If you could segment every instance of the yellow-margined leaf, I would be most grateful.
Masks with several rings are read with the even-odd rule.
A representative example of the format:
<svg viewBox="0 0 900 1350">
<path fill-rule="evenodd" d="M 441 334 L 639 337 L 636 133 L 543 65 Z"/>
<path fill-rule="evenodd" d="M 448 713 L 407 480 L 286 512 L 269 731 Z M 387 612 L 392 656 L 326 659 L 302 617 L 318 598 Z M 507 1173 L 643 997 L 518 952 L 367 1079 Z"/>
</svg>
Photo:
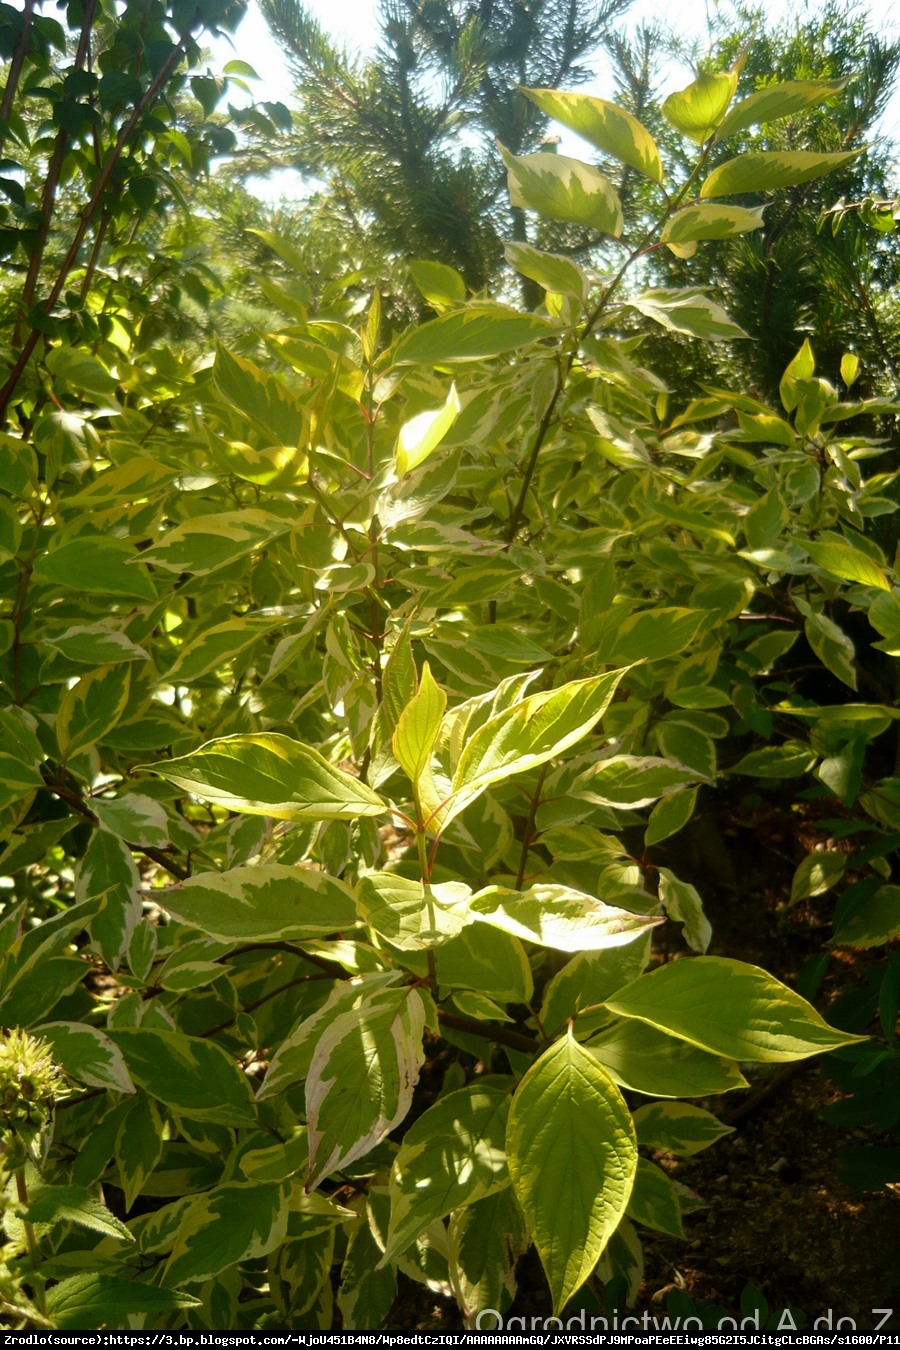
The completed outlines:
<svg viewBox="0 0 900 1350">
<path fill-rule="evenodd" d="M 459 413 L 460 403 L 454 383 L 443 406 L 435 410 L 421 413 L 404 424 L 399 433 L 395 458 L 397 473 L 400 478 L 424 462 L 430 456 L 446 435 Z"/>
<path fill-rule="evenodd" d="M 541 152 L 520 156 L 512 155 L 501 147 L 501 153 L 507 168 L 510 200 L 514 206 L 532 210 L 544 217 L 576 223 L 616 238 L 621 235 L 624 221 L 619 197 L 610 181 L 598 170 L 579 160 L 556 154 Z"/>
<path fill-rule="evenodd" d="M 684 89 L 669 96 L 662 104 L 662 112 L 672 126 L 697 143 L 702 143 L 710 137 L 720 123 L 737 87 L 738 72 L 733 70 L 728 72 L 714 73 L 700 72 L 695 80 Z"/>
<path fill-rule="evenodd" d="M 840 92 L 848 83 L 845 79 L 829 80 L 789 81 L 770 85 L 753 93 L 735 105 L 726 115 L 716 130 L 715 141 L 721 141 L 753 125 L 769 123 L 788 117 L 806 108 L 825 101 Z"/>
<path fill-rule="evenodd" d="M 700 196 L 706 198 L 755 192 L 772 191 L 802 184 L 823 176 L 849 162 L 860 151 L 819 153 L 808 151 L 756 151 L 729 160 L 714 170 L 705 180 L 700 190 Z"/>
<path fill-rule="evenodd" d="M 619 990 L 606 1004 L 610 1011 L 645 1022 L 711 1053 L 740 1061 L 787 1062 L 866 1040 L 830 1027 L 804 998 L 758 967 L 728 958 L 700 956 L 667 963 Z"/>
<path fill-rule="evenodd" d="M 551 1288 L 554 1313 L 558 1313 L 589 1276 L 626 1209 L 634 1181 L 638 1155 L 631 1115 L 615 1084 L 594 1056 L 567 1034 L 539 1058 L 522 1079 L 512 1103 L 507 1134 L 508 1164 L 517 1196 L 526 1217 Z"/>
<path fill-rule="evenodd" d="M 546 114 L 574 131 L 598 149 L 632 167 L 656 183 L 662 183 L 662 165 L 658 148 L 652 136 L 640 122 L 620 106 L 585 94 L 542 89 L 523 88 L 522 92 Z"/>
<path fill-rule="evenodd" d="M 362 816 L 376 816 L 387 812 L 387 804 L 360 780 L 330 764 L 318 751 L 277 732 L 231 736 L 208 742 L 187 756 L 142 767 L 214 804 L 245 814 L 270 816 L 288 820 L 319 819 L 352 819 Z"/>
</svg>

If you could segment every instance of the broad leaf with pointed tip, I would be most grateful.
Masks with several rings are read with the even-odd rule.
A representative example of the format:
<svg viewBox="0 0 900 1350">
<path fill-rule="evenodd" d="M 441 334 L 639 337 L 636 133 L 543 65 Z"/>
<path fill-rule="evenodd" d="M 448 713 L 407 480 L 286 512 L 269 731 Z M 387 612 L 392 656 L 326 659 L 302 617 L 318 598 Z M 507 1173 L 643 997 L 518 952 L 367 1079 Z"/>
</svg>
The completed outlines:
<svg viewBox="0 0 900 1350">
<path fill-rule="evenodd" d="M 433 751 L 441 728 L 441 721 L 447 702 L 447 695 L 437 684 L 426 661 L 423 667 L 417 691 L 399 714 L 392 738 L 392 746 L 395 757 L 414 785 L 418 785 L 423 776 L 429 773 Z"/>
<path fill-rule="evenodd" d="M 144 1026 L 118 1028 L 110 1035 L 121 1051 L 131 1077 L 152 1096 L 179 1114 L 191 1119 L 229 1126 L 255 1126 L 256 1118 L 248 1080 L 228 1054 L 213 1041 L 175 1031 Z"/>
<path fill-rule="evenodd" d="M 710 73 L 701 71 L 693 82 L 684 89 L 669 96 L 662 105 L 662 112 L 671 125 L 697 143 L 701 143 L 709 138 L 721 122 L 737 87 L 738 71 L 732 70 L 728 72 Z"/>
<path fill-rule="evenodd" d="M 518 156 L 511 154 L 501 147 L 501 154 L 508 171 L 509 196 L 513 206 L 533 210 L 543 217 L 576 223 L 616 238 L 622 234 L 623 222 L 621 202 L 611 182 L 598 170 L 583 162 L 563 155 L 541 152 Z"/>
<path fill-rule="evenodd" d="M 508 1165 L 517 1197 L 527 1220 L 551 1288 L 556 1315 L 588 1277 L 626 1210 L 636 1171 L 638 1154 L 630 1112 L 611 1078 L 594 1057 L 567 1034 L 539 1058 L 523 1077 L 512 1102 L 507 1133 Z"/>
<path fill-rule="evenodd" d="M 210 802 L 244 814 L 269 816 L 287 820 L 315 819 L 319 820 L 346 819 L 385 814 L 388 808 L 381 798 L 360 780 L 330 764 L 318 751 L 277 732 L 230 736 L 208 742 L 190 755 L 143 767 Z"/>
<path fill-rule="evenodd" d="M 568 127 L 598 149 L 635 169 L 656 183 L 662 183 L 662 166 L 658 147 L 652 136 L 640 122 L 620 106 L 585 94 L 545 89 L 522 88 L 522 92 L 548 116 Z"/>
<path fill-rule="evenodd" d="M 237 511 L 223 511 L 213 515 L 194 517 L 173 529 L 139 556 L 141 561 L 175 573 L 188 572 L 196 576 L 207 575 L 263 547 L 276 537 L 287 533 L 292 527 L 291 520 L 253 507 Z"/>
<path fill-rule="evenodd" d="M 802 184 L 826 175 L 850 161 L 860 151 L 819 153 L 808 151 L 756 151 L 728 160 L 710 173 L 700 189 L 700 196 L 704 198 L 777 190 Z"/>
<path fill-rule="evenodd" d="M 394 357 L 396 364 L 437 365 L 449 362 L 476 361 L 504 354 L 556 333 L 556 327 L 546 319 L 498 304 L 481 302 L 471 304 L 411 329 L 399 340 Z"/>
<path fill-rule="evenodd" d="M 712 1054 L 642 1022 L 622 1020 L 613 1026 L 603 1030 L 585 1046 L 621 1086 L 655 1097 L 698 1097 L 718 1094 L 748 1085 L 735 1062 Z"/>
<path fill-rule="evenodd" d="M 382 1265 L 402 1253 L 430 1224 L 464 1205 L 471 1204 L 509 1184 L 505 1152 L 505 1136 L 512 1081 L 481 1080 L 442 1097 L 419 1117 L 406 1133 L 396 1157 L 391 1175 L 391 1218 Z"/>
<path fill-rule="evenodd" d="M 635 1018 L 711 1053 L 740 1061 L 788 1062 L 860 1042 L 868 1038 L 848 1034 L 829 1026 L 804 998 L 758 967 L 728 958 L 702 956 L 672 961 L 640 977 L 617 992 L 606 1004 L 610 1011 L 626 1017 Z"/>
<path fill-rule="evenodd" d="M 692 1157 L 733 1131 L 733 1127 L 723 1124 L 710 1112 L 690 1104 L 671 1101 L 658 1101 L 638 1108 L 632 1114 L 639 1146 L 665 1151 L 681 1157 Z"/>
<path fill-rule="evenodd" d="M 625 673 L 624 669 L 569 683 L 556 689 L 528 696 L 486 721 L 466 740 L 454 771 L 451 796 L 435 816 L 442 826 L 459 813 L 490 785 L 542 764 L 570 748 L 590 732 L 603 715 Z"/>
<path fill-rule="evenodd" d="M 321 1036 L 315 1050 L 305 1086 L 310 1148 L 310 1169 L 306 1190 L 311 1191 L 328 1175 L 364 1155 L 405 1118 L 425 1055 L 422 1041 L 426 1010 L 419 992 L 406 986 L 373 994 L 352 1011 L 337 1015 Z"/>
<path fill-rule="evenodd" d="M 87 1024 L 70 1021 L 43 1022 L 33 1033 L 51 1046 L 54 1060 L 70 1078 L 89 1087 L 110 1089 L 117 1092 L 131 1094 L 135 1092 L 135 1087 L 129 1075 L 121 1052 L 107 1034 Z"/>
<path fill-rule="evenodd" d="M 402 425 L 399 433 L 395 457 L 397 475 L 401 478 L 424 462 L 431 455 L 447 434 L 460 411 L 460 403 L 455 384 L 452 384 L 445 403 L 438 409 L 421 413 Z"/>
<path fill-rule="evenodd" d="M 423 882 L 387 872 L 375 872 L 362 877 L 357 886 L 358 908 L 362 919 L 393 946 L 403 951 L 415 951 L 444 944 L 456 936 L 474 920 L 469 907 L 470 890 L 463 882 L 449 882 L 423 887 Z"/>
<path fill-rule="evenodd" d="M 118 1329 L 133 1325 L 129 1319 L 136 1314 L 166 1314 L 199 1306 L 199 1300 L 182 1291 L 166 1289 L 136 1280 L 119 1279 L 111 1276 L 81 1273 L 64 1278 L 46 1293 L 46 1310 L 56 1328 L 63 1330 L 93 1330 L 99 1327 Z"/>
<path fill-rule="evenodd" d="M 664 918 L 633 913 L 606 903 L 590 895 L 560 884 L 537 884 L 524 892 L 498 887 L 489 887 L 472 897 L 471 908 L 479 920 L 525 940 L 566 952 L 596 951 L 628 944 L 643 936 L 653 927 L 663 922 Z"/>
<path fill-rule="evenodd" d="M 756 91 L 732 107 L 718 126 L 714 139 L 718 142 L 754 125 L 770 123 L 790 116 L 797 112 L 825 101 L 843 90 L 847 83 L 846 79 L 828 80 L 789 81 L 772 84 Z"/>
<path fill-rule="evenodd" d="M 223 873 L 202 873 L 158 895 L 158 902 L 174 917 L 220 942 L 259 942 L 283 940 L 301 940 L 321 937 L 356 926 L 355 904 L 350 888 L 336 878 L 309 868 L 270 864 L 235 868 Z"/>
<path fill-rule="evenodd" d="M 697 291 L 657 288 L 627 300 L 628 305 L 668 330 L 712 341 L 733 340 L 747 337 L 746 332 L 733 322 L 722 307 L 707 296 Z"/>
<path fill-rule="evenodd" d="M 266 1255 L 285 1240 L 290 1212 L 291 1182 L 230 1182 L 219 1186 L 195 1198 L 181 1220 L 163 1278 L 170 1285 L 197 1283 L 211 1278 L 239 1261 L 257 1259 Z"/>
</svg>

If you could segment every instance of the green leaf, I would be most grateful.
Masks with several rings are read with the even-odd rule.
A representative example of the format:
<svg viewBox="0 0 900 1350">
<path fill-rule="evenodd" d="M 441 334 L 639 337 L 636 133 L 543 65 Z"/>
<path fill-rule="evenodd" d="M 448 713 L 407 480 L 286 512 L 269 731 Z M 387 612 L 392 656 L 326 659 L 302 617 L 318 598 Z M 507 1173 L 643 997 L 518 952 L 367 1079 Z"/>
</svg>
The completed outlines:
<svg viewBox="0 0 900 1350">
<path fill-rule="evenodd" d="M 751 94 L 733 107 L 718 126 L 715 137 L 717 142 L 757 124 L 773 122 L 790 116 L 806 108 L 823 102 L 840 92 L 846 87 L 847 79 L 829 80 L 790 81 L 772 84 Z"/>
<path fill-rule="evenodd" d="M 84 1023 L 58 1021 L 42 1023 L 34 1032 L 50 1045 L 54 1060 L 70 1078 L 89 1087 L 110 1089 L 116 1092 L 130 1094 L 136 1092 L 120 1050 L 108 1036 L 98 1029 Z"/>
<path fill-rule="evenodd" d="M 100 1200 L 83 1187 L 72 1185 L 48 1185 L 41 1183 L 31 1189 L 28 1203 L 23 1215 L 27 1222 L 37 1225 L 66 1223 L 121 1241 L 134 1242 L 134 1237 L 130 1232 Z"/>
<path fill-rule="evenodd" d="M 310 868 L 272 864 L 233 868 L 224 873 L 202 873 L 157 895 L 158 903 L 174 917 L 220 942 L 241 942 L 294 941 L 323 937 L 356 925 L 355 903 L 350 888 L 335 878 Z"/>
<path fill-rule="evenodd" d="M 673 835 L 682 829 L 693 816 L 696 804 L 697 788 L 689 788 L 680 790 L 657 801 L 651 812 L 645 832 L 644 843 L 647 848 Z"/>
<path fill-rule="evenodd" d="M 900 655 L 900 602 L 896 594 L 878 594 L 869 606 L 867 616 L 869 622 L 882 636 L 884 640 L 873 644 L 877 649 L 892 655 Z"/>
<path fill-rule="evenodd" d="M 221 1185 L 195 1199 L 182 1218 L 163 1277 L 168 1285 L 196 1283 L 211 1278 L 240 1261 L 258 1259 L 265 1256 L 285 1240 L 290 1210 L 290 1183 L 266 1183 L 255 1180 L 251 1182 L 232 1182 Z"/>
<path fill-rule="evenodd" d="M 367 1153 L 404 1119 L 409 1109 L 414 1088 L 425 1056 L 422 1042 L 426 1009 L 416 989 L 386 989 L 362 1001 L 358 1008 L 335 1017 L 317 1043 L 305 1087 L 310 1146 L 310 1170 L 306 1190 L 314 1190 L 325 1177 Z"/>
<path fill-rule="evenodd" d="M 544 89 L 522 88 L 522 92 L 548 116 L 568 127 L 598 149 L 628 165 L 658 184 L 663 182 L 662 165 L 658 148 L 653 138 L 643 125 L 623 108 L 613 103 L 583 94 Z"/>
<path fill-rule="evenodd" d="M 673 1183 L 663 1170 L 647 1159 L 639 1158 L 636 1175 L 627 1210 L 628 1216 L 632 1221 L 659 1232 L 683 1239 L 685 1235 L 681 1220 L 681 1209 L 677 1191 Z"/>
<path fill-rule="evenodd" d="M 748 337 L 745 331 L 732 321 L 722 307 L 702 293 L 695 290 L 682 290 L 658 288 L 626 300 L 627 305 L 669 330 L 712 341 L 731 340 Z"/>
<path fill-rule="evenodd" d="M 127 664 L 101 666 L 89 672 L 64 694 L 60 704 L 56 722 L 56 732 L 61 754 L 64 761 L 99 741 L 118 723 L 127 706 L 132 668 Z"/>
<path fill-rule="evenodd" d="M 671 962 L 639 978 L 621 990 L 605 1004 L 612 1012 L 640 1020 L 712 1053 L 733 1059 L 760 1062 L 787 1062 L 866 1040 L 831 1028 L 805 999 L 756 966 L 727 958 L 702 956 Z"/>
<path fill-rule="evenodd" d="M 131 542 L 111 536 L 79 535 L 38 558 L 33 572 L 36 580 L 85 593 L 153 601 L 157 599 L 156 588 L 142 564 L 146 554 L 137 554 Z M 140 561 L 141 566 L 128 565 Z"/>
<path fill-rule="evenodd" d="M 76 895 L 79 899 L 104 898 L 105 904 L 90 924 L 91 939 L 111 971 L 116 971 L 141 916 L 140 877 L 131 852 L 123 840 L 103 827 L 94 832 L 77 870 L 76 879 Z"/>
<path fill-rule="evenodd" d="M 856 380 L 860 369 L 860 358 L 854 353 L 845 353 L 841 360 L 840 371 L 841 379 L 848 390 Z"/>
<path fill-rule="evenodd" d="M 622 755 L 599 761 L 582 775 L 578 785 L 583 788 L 590 802 L 621 808 L 640 809 L 669 794 L 674 793 L 703 777 L 697 771 L 661 758 Z"/>
<path fill-rule="evenodd" d="M 255 1126 L 256 1120 L 248 1080 L 226 1052 L 214 1042 L 175 1031 L 143 1026 L 117 1029 L 110 1034 L 121 1051 L 131 1077 L 152 1096 L 178 1113 L 190 1119 L 228 1126 Z"/>
<path fill-rule="evenodd" d="M 177 470 L 158 462 L 152 455 L 134 453 L 122 463 L 105 469 L 75 493 L 66 497 L 67 507 L 77 506 L 84 511 L 114 505 L 121 507 L 148 497 L 155 497 L 177 477 Z"/>
<path fill-rule="evenodd" d="M 359 1008 L 365 999 L 396 982 L 398 972 L 363 974 L 350 981 L 337 984 L 321 1007 L 310 1016 L 301 1021 L 282 1041 L 270 1060 L 263 1086 L 257 1091 L 257 1100 L 264 1100 L 281 1092 L 307 1078 L 320 1032 L 324 1032 L 334 1021 L 336 1017 Z"/>
<path fill-rule="evenodd" d="M 505 1152 L 506 1127 L 510 1104 L 512 1080 L 500 1083 L 483 1080 L 446 1095 L 422 1114 L 406 1133 L 391 1170 L 391 1218 L 382 1265 L 395 1258 L 433 1223 L 461 1206 L 471 1204 L 509 1184 Z"/>
<path fill-rule="evenodd" d="M 459 934 L 473 919 L 469 906 L 470 889 L 461 882 L 450 882 L 424 887 L 422 882 L 387 872 L 375 872 L 362 877 L 357 887 L 358 906 L 361 919 L 397 949 L 414 951 L 443 944 Z"/>
<path fill-rule="evenodd" d="M 799 404 L 804 383 L 811 380 L 815 370 L 815 361 L 813 352 L 808 339 L 804 339 L 803 344 L 785 369 L 779 386 L 782 403 L 786 411 L 793 411 Z"/>
<path fill-rule="evenodd" d="M 181 1291 L 165 1289 L 135 1280 L 127 1280 L 98 1274 L 82 1273 L 62 1279 L 46 1293 L 46 1310 L 59 1330 L 93 1330 L 100 1326 L 118 1329 L 131 1326 L 131 1316 L 143 1314 L 159 1315 L 200 1306 L 199 1300 Z"/>
<path fill-rule="evenodd" d="M 93 666 L 148 659 L 148 652 L 133 642 L 119 629 L 109 624 L 99 623 L 72 626 L 56 636 L 49 636 L 44 639 L 47 645 L 60 652 L 69 660 Z"/>
<path fill-rule="evenodd" d="M 113 800 L 97 798 L 92 799 L 91 808 L 105 830 L 138 846 L 145 845 L 166 848 L 169 843 L 169 824 L 164 808 L 151 797 L 136 793 L 127 793 Z"/>
<path fill-rule="evenodd" d="M 582 301 L 586 299 L 588 291 L 588 283 L 584 272 L 571 260 L 561 255 L 541 251 L 526 243 L 511 242 L 504 245 L 504 254 L 508 262 L 522 275 L 534 280 L 546 290 L 564 295 L 572 294 Z"/>
<path fill-rule="evenodd" d="M 782 745 L 766 747 L 746 754 L 728 772 L 763 778 L 788 778 L 801 776 L 812 768 L 817 758 L 807 745 L 796 741 L 786 741 Z"/>
<path fill-rule="evenodd" d="M 571 682 L 557 689 L 528 696 L 482 724 L 465 743 L 454 773 L 449 804 L 440 812 L 440 823 L 444 825 L 473 801 L 490 785 L 542 764 L 570 748 L 590 732 L 604 713 L 626 671 L 616 670 L 602 675 Z"/>
<path fill-rule="evenodd" d="M 676 130 L 700 144 L 708 139 L 720 124 L 737 87 L 738 72 L 734 70 L 728 72 L 714 73 L 700 72 L 695 80 L 684 89 L 669 96 L 662 104 L 662 113 Z"/>
<path fill-rule="evenodd" d="M 597 655 L 604 663 L 622 665 L 644 660 L 652 661 L 668 658 L 686 649 L 707 620 L 706 611 L 673 607 L 661 607 L 632 614 L 618 623 L 608 639 L 602 642 Z"/>
<path fill-rule="evenodd" d="M 223 396 L 261 431 L 268 443 L 288 447 L 300 447 L 307 439 L 307 414 L 283 383 L 273 375 L 264 371 L 245 358 L 232 353 L 219 344 L 213 369 L 216 385 Z M 245 513 L 223 513 L 238 515 Z"/>
<path fill-rule="evenodd" d="M 516 1292 L 516 1264 L 529 1245 L 527 1229 L 511 1186 L 457 1211 L 451 1214 L 448 1228 L 450 1269 L 452 1282 L 465 1308 L 506 1310 Z"/>
<path fill-rule="evenodd" d="M 793 905 L 808 897 L 825 893 L 835 885 L 846 869 L 849 860 L 846 854 L 836 851 L 825 851 L 808 854 L 796 869 L 792 882 L 789 904 Z"/>
<path fill-rule="evenodd" d="M 699 190 L 702 198 L 760 192 L 777 191 L 819 178 L 849 162 L 860 151 L 820 153 L 807 151 L 756 151 L 728 160 L 710 173 Z"/>
<path fill-rule="evenodd" d="M 262 1148 L 249 1150 L 241 1155 L 240 1169 L 246 1178 L 265 1182 L 286 1180 L 308 1166 L 308 1132 L 305 1126 L 297 1126 L 293 1134 L 285 1142 Z"/>
<path fill-rule="evenodd" d="M 833 542 L 811 541 L 804 543 L 804 547 L 814 563 L 830 574 L 846 580 L 867 586 L 873 586 L 890 593 L 890 583 L 881 568 L 866 554 L 848 544 Z"/>
<path fill-rule="evenodd" d="M 593 1057 L 568 1034 L 541 1056 L 523 1078 L 512 1101 L 507 1136 L 508 1163 L 512 1180 L 548 1279 L 556 1315 L 590 1275 L 626 1208 L 637 1168 L 637 1148 L 630 1114 L 611 1078 Z"/>
<path fill-rule="evenodd" d="M 401 478 L 424 462 L 434 451 L 449 431 L 460 411 L 460 403 L 454 382 L 451 387 L 444 405 L 438 409 L 421 413 L 402 425 L 399 435 L 395 455 L 397 476 Z"/>
<path fill-rule="evenodd" d="M 464 279 L 456 269 L 443 263 L 431 260 L 411 260 L 406 265 L 414 283 L 427 301 L 436 308 L 441 308 L 464 303 L 466 299 L 466 287 Z"/>
<path fill-rule="evenodd" d="M 425 662 L 416 693 L 400 714 L 392 738 L 392 746 L 395 757 L 415 787 L 430 769 L 433 752 L 439 734 L 447 700 L 446 694 L 437 684 L 432 676 L 429 664 Z"/>
<path fill-rule="evenodd" d="M 806 616 L 804 626 L 807 639 L 813 650 L 826 667 L 841 681 L 855 691 L 857 687 L 857 676 L 855 662 L 855 649 L 852 641 L 837 624 L 825 615 L 815 611 L 797 596 L 796 608 Z"/>
<path fill-rule="evenodd" d="M 699 1097 L 718 1094 L 748 1085 L 734 1061 L 707 1052 L 665 1033 L 653 1026 L 635 1020 L 622 1022 L 602 1032 L 586 1046 L 621 1086 L 654 1097 Z"/>
<path fill-rule="evenodd" d="M 439 989 L 471 989 L 502 1002 L 528 1003 L 533 993 L 533 978 L 525 950 L 518 938 L 486 925 L 479 925 L 477 929 L 469 926 L 455 938 L 435 950 L 435 960 Z M 417 960 L 422 962 L 422 974 L 428 970 L 420 955 Z"/>
<path fill-rule="evenodd" d="M 835 947 L 845 946 L 866 949 L 889 942 L 900 933 L 900 885 L 883 885 L 840 927 L 828 945 Z"/>
<path fill-rule="evenodd" d="M 269 816 L 292 821 L 346 819 L 385 814 L 388 808 L 381 798 L 360 780 L 335 767 L 314 749 L 276 732 L 245 735 L 235 735 L 211 741 L 189 755 L 144 768 L 217 805 L 245 814 Z"/>
<path fill-rule="evenodd" d="M 130 1104 L 119 1125 L 116 1136 L 115 1153 L 125 1197 L 125 1211 L 130 1209 L 162 1157 L 164 1142 L 164 1128 L 162 1115 L 154 1102 L 149 1096 L 141 1094 Z"/>
<path fill-rule="evenodd" d="M 383 696 L 383 705 L 391 731 L 395 728 L 403 710 L 416 694 L 418 680 L 415 662 L 413 657 L 408 627 L 404 627 L 398 635 L 385 664 L 382 674 Z"/>
<path fill-rule="evenodd" d="M 632 1113 L 638 1145 L 672 1153 L 680 1157 L 691 1157 L 715 1143 L 724 1136 L 734 1132 L 733 1127 L 723 1124 L 711 1113 L 696 1106 L 670 1101 L 658 1101 L 641 1107 Z"/>
<path fill-rule="evenodd" d="M 0 708 L 0 807 L 4 807 L 21 800 L 36 789 L 44 787 L 44 780 L 38 766 L 45 758 L 44 750 L 35 734 L 33 719 L 19 708 Z"/>
<path fill-rule="evenodd" d="M 175 662 L 166 672 L 166 683 L 190 684 L 222 668 L 251 647 L 263 636 L 282 626 L 283 619 L 262 619 L 248 616 L 238 620 L 232 620 L 212 626 L 180 648 Z"/>
<path fill-rule="evenodd" d="M 633 913 L 606 903 L 588 894 L 558 884 L 536 884 L 523 893 L 496 886 L 489 887 L 472 897 L 471 908 L 480 921 L 525 940 L 567 952 L 594 951 L 624 945 L 637 940 L 662 921 L 661 917 Z"/>
<path fill-rule="evenodd" d="M 680 210 L 668 219 L 659 238 L 671 246 L 732 237 L 761 228 L 764 224 L 763 214 L 766 207 L 748 208 L 724 205 L 719 203 L 697 203 Z"/>
<path fill-rule="evenodd" d="M 14 503 L 4 498 L 0 498 L 0 562 L 6 562 L 14 558 L 18 552 L 21 545 L 23 531 L 18 509 Z"/>
<path fill-rule="evenodd" d="M 703 953 L 707 952 L 712 936 L 712 928 L 705 914 L 701 898 L 695 887 L 678 879 L 670 869 L 659 867 L 659 900 L 671 920 L 682 924 L 684 940 L 693 951 Z"/>
<path fill-rule="evenodd" d="M 394 356 L 395 364 L 441 365 L 448 362 L 475 361 L 501 355 L 555 334 L 557 330 L 554 325 L 536 315 L 526 314 L 499 304 L 473 303 L 464 308 L 417 326 L 400 338 Z"/>
<path fill-rule="evenodd" d="M 533 210 L 543 217 L 580 224 L 596 232 L 617 238 L 622 234 L 623 222 L 621 203 L 611 182 L 595 168 L 579 160 L 552 153 L 540 152 L 519 156 L 511 154 L 501 146 L 501 154 L 508 171 L 508 189 L 512 206 Z"/>
<path fill-rule="evenodd" d="M 288 532 L 292 525 L 291 520 L 254 508 L 234 511 L 223 511 L 213 515 L 195 517 L 176 527 L 140 555 L 141 561 L 174 573 L 188 572 L 196 576 L 207 575 L 263 547 L 275 538 Z"/>
<path fill-rule="evenodd" d="M 581 1040 L 591 1031 L 598 1016 L 604 1024 L 609 1020 L 605 1010 L 597 1007 L 624 985 L 629 983 L 641 973 L 648 961 L 650 937 L 644 940 L 623 946 L 576 954 L 544 987 L 541 1011 L 541 1023 L 550 1036 L 558 1034 L 570 1018 L 576 1018 L 575 1033 Z M 597 1009 L 585 1014 L 586 1008 Z"/>
<path fill-rule="evenodd" d="M 342 1320 L 341 1325 L 345 1331 L 370 1331 L 382 1325 L 394 1303 L 397 1291 L 397 1270 L 392 1266 L 381 1268 L 379 1262 L 382 1252 L 375 1240 L 369 1223 L 364 1221 L 358 1225 L 350 1238 L 341 1270 L 341 1285 L 337 1300 Z"/>
</svg>

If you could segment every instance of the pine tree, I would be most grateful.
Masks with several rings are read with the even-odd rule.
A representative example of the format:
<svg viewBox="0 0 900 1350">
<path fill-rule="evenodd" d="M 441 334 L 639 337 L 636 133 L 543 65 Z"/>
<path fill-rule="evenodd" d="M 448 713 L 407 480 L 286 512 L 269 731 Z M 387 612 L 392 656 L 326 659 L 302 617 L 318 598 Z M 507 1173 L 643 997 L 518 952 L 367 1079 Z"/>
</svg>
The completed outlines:
<svg viewBox="0 0 900 1350">
<path fill-rule="evenodd" d="M 297 81 L 300 103 L 293 154 L 295 167 L 324 181 L 342 213 L 353 203 L 353 224 L 396 256 L 439 260 L 457 268 L 475 292 L 495 281 L 502 262 L 502 240 L 527 238 L 525 215 L 509 206 L 497 141 L 516 154 L 538 149 L 548 124 L 538 109 L 519 93 L 516 85 L 565 88 L 583 83 L 591 73 L 590 61 L 629 0 L 381 0 L 381 41 L 373 58 L 355 61 L 335 46 L 298 0 L 262 0 L 263 13 L 286 50 Z"/>
<path fill-rule="evenodd" d="M 813 79 L 846 80 L 846 87 L 823 107 L 747 133 L 719 149 L 722 160 L 742 150 L 858 150 L 858 156 L 829 177 L 772 197 L 762 231 L 713 246 L 700 261 L 681 262 L 658 255 L 665 284 L 707 284 L 710 265 L 727 310 L 751 337 L 736 358 L 758 393 L 777 402 L 780 375 L 807 335 L 814 333 L 819 369 L 835 378 L 843 352 L 855 350 L 862 360 L 864 390 L 890 392 L 900 377 L 900 318 L 895 299 L 900 283 L 900 235 L 877 236 L 854 214 L 837 233 L 821 228 L 822 213 L 839 200 L 889 196 L 895 148 L 873 133 L 895 87 L 900 65 L 900 43 L 875 32 L 867 15 L 838 0 L 829 0 L 818 10 L 772 24 L 762 9 L 743 4 L 713 33 L 714 68 L 722 69 L 744 53 L 738 98 L 777 81 Z"/>
</svg>

